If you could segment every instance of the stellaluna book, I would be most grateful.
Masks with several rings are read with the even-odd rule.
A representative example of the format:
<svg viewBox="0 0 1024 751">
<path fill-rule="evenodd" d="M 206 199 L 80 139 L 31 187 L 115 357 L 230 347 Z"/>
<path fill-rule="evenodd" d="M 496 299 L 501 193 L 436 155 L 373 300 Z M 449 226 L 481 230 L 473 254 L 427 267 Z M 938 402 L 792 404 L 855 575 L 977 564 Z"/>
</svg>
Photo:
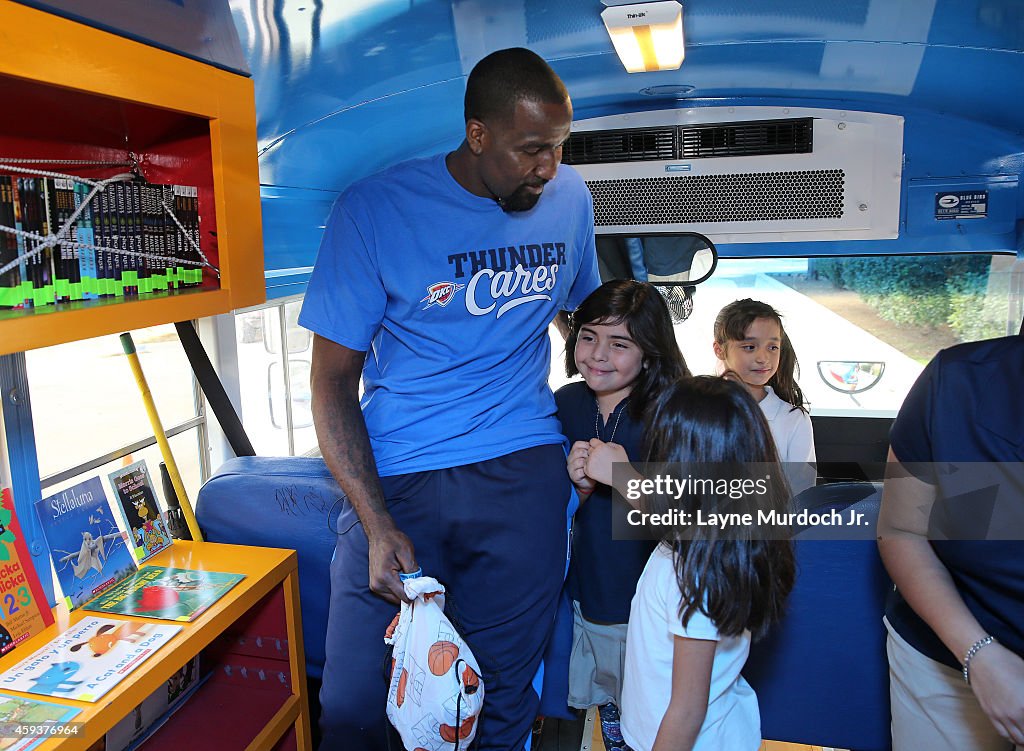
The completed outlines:
<svg viewBox="0 0 1024 751">
<path fill-rule="evenodd" d="M 103 486 L 99 478 L 94 477 L 35 503 L 35 508 L 49 548 L 52 563 L 62 592 L 70 609 L 75 608 L 134 572 L 136 567 L 124 535 L 119 529 L 112 515 Z"/>
</svg>

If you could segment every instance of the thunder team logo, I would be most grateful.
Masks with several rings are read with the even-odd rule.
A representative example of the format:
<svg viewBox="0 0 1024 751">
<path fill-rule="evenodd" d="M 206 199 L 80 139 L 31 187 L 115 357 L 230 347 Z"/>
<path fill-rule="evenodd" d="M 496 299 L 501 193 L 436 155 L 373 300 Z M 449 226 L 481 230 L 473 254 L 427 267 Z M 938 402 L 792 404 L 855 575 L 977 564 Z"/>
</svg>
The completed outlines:
<svg viewBox="0 0 1024 751">
<path fill-rule="evenodd" d="M 422 309 L 424 310 L 436 304 L 442 307 L 447 306 L 454 297 L 455 293 L 463 289 L 466 285 L 453 282 L 445 282 L 433 283 L 427 287 L 427 296 L 420 301 L 428 304 Z"/>
</svg>

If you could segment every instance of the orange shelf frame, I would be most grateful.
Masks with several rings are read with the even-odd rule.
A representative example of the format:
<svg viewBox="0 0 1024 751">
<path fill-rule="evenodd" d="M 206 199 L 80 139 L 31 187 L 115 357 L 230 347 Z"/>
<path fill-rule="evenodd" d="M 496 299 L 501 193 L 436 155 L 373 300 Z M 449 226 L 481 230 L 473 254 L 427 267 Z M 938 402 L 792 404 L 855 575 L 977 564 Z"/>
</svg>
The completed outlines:
<svg viewBox="0 0 1024 751">
<path fill-rule="evenodd" d="M 245 574 L 245 578 L 193 622 L 180 624 L 183 630 L 106 694 L 99 703 L 89 703 L 17 692 L 10 693 L 82 708 L 73 721 L 84 723 L 84 735 L 44 741 L 40 751 L 86 751 L 134 708 L 141 700 L 163 686 L 174 673 L 200 652 L 213 663 L 214 674 L 143 747 L 147 749 L 180 748 L 180 740 L 216 723 L 223 748 L 269 749 L 282 746 L 308 751 L 312 746 L 298 590 L 297 556 L 293 550 L 179 541 L 144 564 L 178 568 Z M 274 658 L 290 675 L 290 687 L 232 684 L 218 679 L 218 660 L 238 663 L 267 661 Z M 80 610 L 69 613 L 63 605 L 54 609 L 56 623 L 0 659 L 0 673 L 21 661 L 78 621 L 98 614 Z M 263 647 L 263 657 L 252 644 L 254 635 L 267 639 L 269 630 L 284 632 L 278 648 Z M 226 707 L 245 713 L 244 721 L 226 721 L 220 711 Z M 247 637 L 248 646 L 233 646 L 239 636 Z M 150 622 L 154 620 L 115 615 L 103 616 Z"/>
<path fill-rule="evenodd" d="M 86 301 L 23 311 L 0 311 L 0 355 L 76 340 L 223 313 L 264 302 L 265 292 L 253 81 L 227 71 L 7 0 L 0 0 L 0 95 L 7 94 L 16 101 L 5 101 L 5 116 L 0 123 L 0 157 L 31 157 L 108 158 L 138 153 L 144 174 L 156 181 L 199 185 L 203 235 L 217 257 L 220 279 L 208 273 L 201 288 L 151 298 Z"/>
</svg>

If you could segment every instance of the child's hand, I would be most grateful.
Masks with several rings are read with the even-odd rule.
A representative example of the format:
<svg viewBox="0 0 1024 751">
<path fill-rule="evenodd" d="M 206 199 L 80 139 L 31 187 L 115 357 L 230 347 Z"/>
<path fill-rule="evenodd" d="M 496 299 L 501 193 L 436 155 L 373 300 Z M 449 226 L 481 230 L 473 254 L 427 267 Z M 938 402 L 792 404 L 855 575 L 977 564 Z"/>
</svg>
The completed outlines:
<svg viewBox="0 0 1024 751">
<path fill-rule="evenodd" d="M 581 496 L 590 495 L 598 483 L 591 478 L 587 476 L 585 469 L 590 450 L 590 444 L 584 441 L 577 441 L 573 445 L 567 459 L 567 469 L 572 482 Z"/>
<path fill-rule="evenodd" d="M 612 472 L 613 464 L 629 462 L 625 449 L 621 445 L 613 443 L 606 443 L 596 438 L 589 441 L 589 453 L 585 468 L 587 476 L 599 483 L 612 485 Z"/>
</svg>

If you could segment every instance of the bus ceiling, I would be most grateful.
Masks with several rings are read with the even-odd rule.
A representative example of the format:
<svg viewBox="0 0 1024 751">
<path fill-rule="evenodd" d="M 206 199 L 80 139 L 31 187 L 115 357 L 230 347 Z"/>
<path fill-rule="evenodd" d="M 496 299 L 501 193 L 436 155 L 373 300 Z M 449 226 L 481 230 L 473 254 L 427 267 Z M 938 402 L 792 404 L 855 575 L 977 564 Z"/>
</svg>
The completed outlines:
<svg viewBox="0 0 1024 751">
<path fill-rule="evenodd" d="M 494 49 L 526 45 L 546 58 L 569 86 L 575 110 L 574 147 L 601 133 L 628 148 L 654 145 L 653 158 L 588 163 L 574 159 L 598 196 L 598 233 L 697 231 L 713 240 L 722 256 L 789 256 L 953 252 L 1019 252 L 1024 204 L 1020 187 L 1024 149 L 1024 9 L 1019 0 L 850 0 L 841 3 L 783 0 L 769 4 L 737 0 L 683 3 L 686 56 L 679 70 L 626 74 L 601 21 L 601 0 L 361 0 L 357 2 L 206 2 L 212 10 L 181 9 L 177 27 L 165 18 L 171 3 L 143 0 L 128 20 L 108 3 L 34 3 L 112 29 L 252 77 L 256 91 L 264 234 L 268 276 L 293 291 L 313 261 L 330 203 L 350 182 L 403 159 L 454 148 L 461 141 L 464 79 L 476 61 Z M 679 138 L 679 150 L 663 154 L 661 137 L 651 129 Z"/>
</svg>

